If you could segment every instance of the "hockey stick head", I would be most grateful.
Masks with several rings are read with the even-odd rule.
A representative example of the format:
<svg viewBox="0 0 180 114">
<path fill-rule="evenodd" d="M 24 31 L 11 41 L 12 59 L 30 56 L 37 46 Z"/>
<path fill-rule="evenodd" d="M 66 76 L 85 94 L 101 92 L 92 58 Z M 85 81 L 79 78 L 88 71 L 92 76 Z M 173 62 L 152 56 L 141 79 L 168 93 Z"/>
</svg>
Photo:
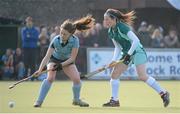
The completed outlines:
<svg viewBox="0 0 180 114">
<path fill-rule="evenodd" d="M 15 83 L 9 86 L 9 89 L 11 89 L 15 87 L 15 86 L 19 84 L 32 78 L 33 77 L 35 76 L 33 75 L 32 75 L 28 77 L 18 81 Z"/>
<path fill-rule="evenodd" d="M 9 89 L 11 89 L 15 87 L 15 84 L 13 84 L 9 86 Z"/>
<path fill-rule="evenodd" d="M 55 65 L 53 66 L 54 68 L 53 69 L 45 70 L 38 74 L 35 73 L 28 77 L 18 81 L 15 83 L 9 86 L 9 89 L 12 89 L 13 88 L 17 85 L 30 79 L 34 77 L 38 77 L 40 75 L 49 71 L 53 71 L 57 70 L 58 66 L 59 65 Z"/>
</svg>

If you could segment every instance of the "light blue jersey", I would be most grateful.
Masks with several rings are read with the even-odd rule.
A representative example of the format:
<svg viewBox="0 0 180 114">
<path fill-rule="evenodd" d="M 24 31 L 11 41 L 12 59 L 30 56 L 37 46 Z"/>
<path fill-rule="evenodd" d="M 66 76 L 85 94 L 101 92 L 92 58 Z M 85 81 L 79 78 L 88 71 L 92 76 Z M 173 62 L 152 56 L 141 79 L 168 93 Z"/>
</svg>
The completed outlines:
<svg viewBox="0 0 180 114">
<path fill-rule="evenodd" d="M 75 48 L 79 48 L 79 41 L 78 37 L 74 36 L 74 35 L 69 38 L 66 44 L 62 44 L 62 38 L 58 35 L 59 36 L 55 36 L 55 37 L 50 44 L 50 48 L 54 48 L 56 50 L 53 52 L 53 56 L 57 59 L 61 60 L 65 60 L 69 58 L 70 58 L 72 49 Z"/>
</svg>

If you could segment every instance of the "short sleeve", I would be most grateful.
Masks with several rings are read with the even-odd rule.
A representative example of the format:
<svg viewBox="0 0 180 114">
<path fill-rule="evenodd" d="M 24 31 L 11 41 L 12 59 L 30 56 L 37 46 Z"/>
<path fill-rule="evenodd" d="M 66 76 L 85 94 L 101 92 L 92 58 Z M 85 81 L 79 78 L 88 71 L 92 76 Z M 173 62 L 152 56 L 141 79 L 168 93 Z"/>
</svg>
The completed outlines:
<svg viewBox="0 0 180 114">
<path fill-rule="evenodd" d="M 55 49 L 54 43 L 55 39 L 53 40 L 52 40 L 49 46 L 49 48 L 54 48 Z"/>
<path fill-rule="evenodd" d="M 118 23 L 118 27 L 123 34 L 127 35 L 128 32 L 132 30 L 130 28 L 127 24 L 120 22 L 122 23 Z"/>
<path fill-rule="evenodd" d="M 75 37 L 74 38 L 73 48 L 79 48 L 79 38 Z"/>
</svg>

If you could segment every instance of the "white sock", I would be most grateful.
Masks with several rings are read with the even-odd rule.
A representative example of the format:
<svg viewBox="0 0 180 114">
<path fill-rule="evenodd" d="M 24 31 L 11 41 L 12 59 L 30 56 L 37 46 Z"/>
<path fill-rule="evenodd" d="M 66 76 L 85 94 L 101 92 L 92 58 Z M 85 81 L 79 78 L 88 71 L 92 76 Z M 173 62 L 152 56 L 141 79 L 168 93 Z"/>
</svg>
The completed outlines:
<svg viewBox="0 0 180 114">
<path fill-rule="evenodd" d="M 112 99 L 116 101 L 118 100 L 119 87 L 120 81 L 119 79 L 111 79 L 110 81 L 112 94 Z"/>
<path fill-rule="evenodd" d="M 147 78 L 146 83 L 159 93 L 164 92 L 166 92 L 165 89 L 161 88 L 160 84 L 152 77 L 148 77 L 148 80 Z"/>
</svg>

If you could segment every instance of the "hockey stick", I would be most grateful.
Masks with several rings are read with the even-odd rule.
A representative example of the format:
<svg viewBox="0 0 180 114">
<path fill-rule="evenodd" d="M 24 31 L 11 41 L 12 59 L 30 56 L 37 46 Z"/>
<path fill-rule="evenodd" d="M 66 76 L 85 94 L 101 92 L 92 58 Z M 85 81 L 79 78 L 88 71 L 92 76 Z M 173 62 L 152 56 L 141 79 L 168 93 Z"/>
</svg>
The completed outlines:
<svg viewBox="0 0 180 114">
<path fill-rule="evenodd" d="M 38 77 L 40 75 L 44 73 L 48 73 L 47 72 L 55 70 L 58 66 L 56 64 L 55 67 L 52 69 L 42 71 L 40 74 L 36 75 L 37 74 L 32 74 L 32 75 L 28 77 L 18 81 L 15 83 L 9 86 L 9 89 L 11 89 L 15 87 L 17 85 L 30 79 L 34 77 Z"/>
<path fill-rule="evenodd" d="M 81 77 L 84 78 L 89 78 L 95 75 L 96 74 L 97 74 L 109 68 L 111 68 L 117 65 L 118 64 L 123 62 L 125 60 L 120 60 L 112 64 L 110 64 L 104 67 L 98 69 L 83 76 Z"/>
</svg>

